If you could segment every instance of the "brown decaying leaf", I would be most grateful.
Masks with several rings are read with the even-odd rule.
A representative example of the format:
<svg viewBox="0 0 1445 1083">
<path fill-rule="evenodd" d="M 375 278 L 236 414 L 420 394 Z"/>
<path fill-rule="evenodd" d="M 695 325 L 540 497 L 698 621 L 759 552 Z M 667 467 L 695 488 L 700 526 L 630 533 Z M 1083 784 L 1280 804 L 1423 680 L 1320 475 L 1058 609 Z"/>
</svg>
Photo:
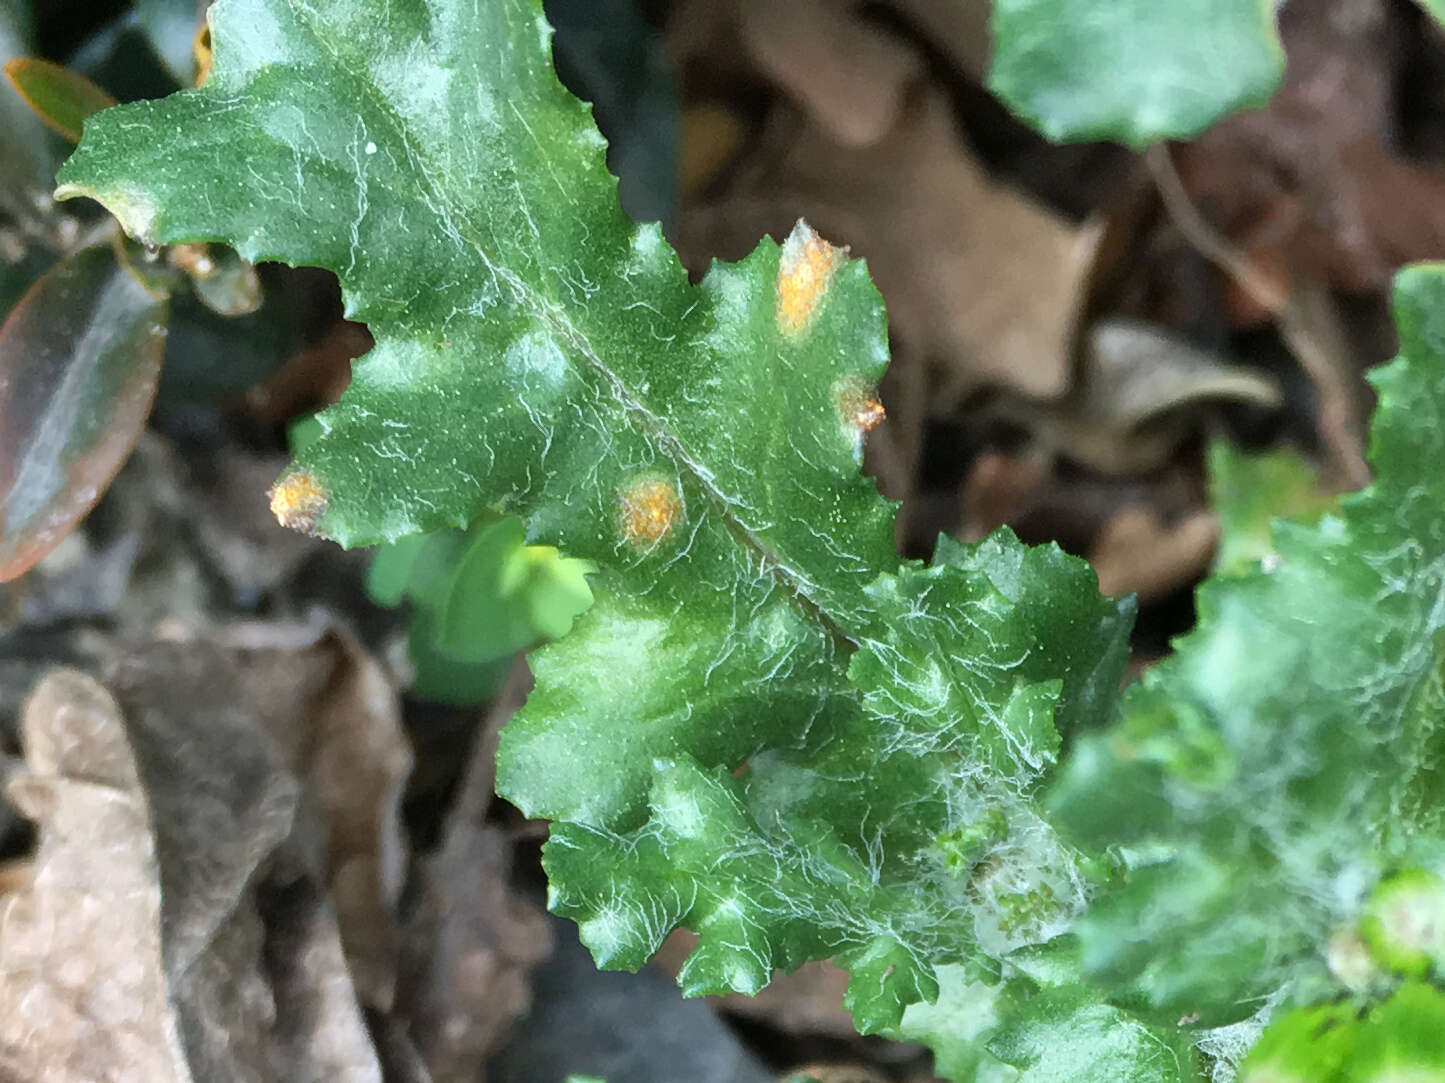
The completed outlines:
<svg viewBox="0 0 1445 1083">
<path fill-rule="evenodd" d="M 885 1083 L 885 1077 L 862 1065 L 816 1064 L 789 1071 L 781 1078 L 790 1079 L 801 1075 L 815 1080 L 819 1083 Z"/>
<path fill-rule="evenodd" d="M 1179 169 L 1190 196 L 1229 239 L 1253 257 L 1257 252 L 1299 273 L 1349 291 L 1382 291 L 1394 269 L 1409 261 L 1445 256 L 1445 169 L 1411 161 L 1399 151 L 1399 81 L 1402 65 L 1424 15 L 1388 0 L 1292 0 L 1280 10 L 1280 28 L 1288 59 L 1285 84 L 1265 108 L 1235 114 L 1178 151 Z"/>
<path fill-rule="evenodd" d="M 1100 531 L 1089 557 L 1097 572 L 1101 593 L 1116 597 L 1133 592 L 1145 601 L 1154 600 L 1202 577 L 1208 568 L 1219 541 L 1219 524 L 1215 514 L 1206 510 L 1194 512 L 1173 523 L 1165 524 L 1152 508 L 1132 508 L 1119 513 Z"/>
<path fill-rule="evenodd" d="M 1259 408 L 1280 407 L 1283 396 L 1275 383 L 1255 370 L 1236 365 L 1157 328 L 1131 320 L 1099 320 L 1090 328 L 1081 354 L 1074 388 L 1064 400 L 1052 404 L 1005 397 L 991 412 L 1026 424 L 1042 452 L 1061 454 L 1103 475 L 1141 475 L 1159 469 L 1199 427 L 1210 405 L 1238 402 Z"/>
<path fill-rule="evenodd" d="M 381 1080 L 358 1008 L 344 977 L 335 923 L 306 875 L 296 785 L 280 768 L 249 712 L 219 698 L 201 668 L 178 658 L 159 668 L 135 657 L 120 667 L 114 680 L 126 710 L 91 677 L 63 670 L 44 681 L 27 705 L 22 728 L 32 774 L 11 784 L 13 798 L 38 822 L 41 838 L 32 888 L 6 899 L 0 948 L 1 1064 L 26 1079 L 129 1081 L 294 1079 Z M 163 674 L 164 691 L 150 682 Z"/>
<path fill-rule="evenodd" d="M 47 679 L 32 696 L 22 723 L 33 776 L 11 782 L 9 798 L 38 824 L 40 833 L 31 886 L 9 894 L 0 905 L 0 1072 L 14 1079 L 127 1083 L 183 1083 L 189 1076 L 174 1054 L 180 1039 L 167 996 L 161 950 L 160 897 L 154 842 L 136 769 L 113 698 L 91 679 L 67 670 Z"/>
<path fill-rule="evenodd" d="M 771 0 L 737 0 L 741 35 L 745 47 L 759 67 L 802 106 L 841 147 L 864 148 L 883 139 L 894 123 L 908 89 L 922 71 L 922 59 L 912 48 L 861 19 L 858 13 L 829 0 L 791 0 L 786 4 Z"/>
<path fill-rule="evenodd" d="M 0 918 L 0 1075 L 67 1083 L 224 1083 L 259 1080 L 381 1083 L 384 1068 L 362 1010 L 372 1013 L 390 1077 L 428 1083 L 479 1081 L 486 1055 L 526 1003 L 526 970 L 548 945 L 539 917 L 512 898 L 505 877 L 509 843 L 476 820 L 431 862 L 420 919 L 399 914 L 407 858 L 398 805 L 411 762 L 394 689 L 382 669 L 347 634 L 326 626 L 258 622 L 200 636 L 176 625 L 107 664 L 106 686 L 75 670 L 56 671 L 42 681 L 23 711 L 27 770 L 9 786 L 13 801 L 37 823 L 39 844 L 32 860 L 7 877 Z M 403 919 L 409 923 L 403 983 Z"/>
</svg>

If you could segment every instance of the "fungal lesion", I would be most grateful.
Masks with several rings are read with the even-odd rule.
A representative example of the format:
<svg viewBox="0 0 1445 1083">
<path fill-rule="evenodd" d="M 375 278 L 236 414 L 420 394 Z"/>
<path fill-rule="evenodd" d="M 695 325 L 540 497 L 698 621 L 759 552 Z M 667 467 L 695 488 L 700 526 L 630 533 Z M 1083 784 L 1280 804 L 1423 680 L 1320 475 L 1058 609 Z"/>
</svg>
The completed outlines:
<svg viewBox="0 0 1445 1083">
<path fill-rule="evenodd" d="M 328 505 L 329 495 L 324 485 L 311 473 L 303 471 L 292 471 L 283 475 L 269 491 L 271 512 L 282 526 L 308 534 L 316 534 L 322 517 Z"/>
<path fill-rule="evenodd" d="M 886 417 L 885 409 L 872 385 L 861 377 L 846 377 L 833 386 L 834 400 L 840 422 L 844 428 L 860 438 L 873 431 Z"/>
<path fill-rule="evenodd" d="M 634 548 L 650 550 L 674 534 L 683 517 L 682 501 L 675 483 L 655 476 L 647 476 L 636 479 L 619 493 L 620 528 L 623 538 Z"/>
<path fill-rule="evenodd" d="M 800 218 L 782 248 L 777 284 L 776 320 L 779 330 L 789 337 L 797 337 L 809 326 L 829 288 L 836 271 L 847 260 L 847 247 L 834 247 Z"/>
</svg>

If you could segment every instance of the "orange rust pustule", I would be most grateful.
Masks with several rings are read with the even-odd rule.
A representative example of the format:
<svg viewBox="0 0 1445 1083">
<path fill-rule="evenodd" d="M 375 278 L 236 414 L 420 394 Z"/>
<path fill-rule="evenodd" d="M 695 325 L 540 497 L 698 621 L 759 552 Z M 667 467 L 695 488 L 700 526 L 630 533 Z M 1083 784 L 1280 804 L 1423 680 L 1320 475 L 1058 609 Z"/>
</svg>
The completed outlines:
<svg viewBox="0 0 1445 1083">
<path fill-rule="evenodd" d="M 857 430 L 862 435 L 866 435 L 878 426 L 886 417 L 885 408 L 872 391 L 862 385 L 849 383 L 844 385 L 838 393 L 838 406 L 840 414 L 846 423 Z"/>
<path fill-rule="evenodd" d="M 210 26 L 208 21 L 197 32 L 192 46 L 196 69 L 196 88 L 202 87 L 208 82 L 211 72 L 213 55 Z"/>
<path fill-rule="evenodd" d="M 790 337 L 797 337 L 807 328 L 829 288 L 834 274 L 846 259 L 848 250 L 831 245 L 800 219 L 782 248 L 777 285 L 777 323 L 780 331 Z"/>
<path fill-rule="evenodd" d="M 326 510 L 329 498 L 326 488 L 312 475 L 302 471 L 288 473 L 280 478 L 270 491 L 270 508 L 277 521 L 283 526 L 307 534 L 315 534 L 321 518 Z"/>
<path fill-rule="evenodd" d="M 682 518 L 682 504 L 675 485 L 667 481 L 645 477 L 633 483 L 620 496 L 621 523 L 623 536 L 629 544 L 642 548 L 651 548 L 671 535 Z"/>
</svg>

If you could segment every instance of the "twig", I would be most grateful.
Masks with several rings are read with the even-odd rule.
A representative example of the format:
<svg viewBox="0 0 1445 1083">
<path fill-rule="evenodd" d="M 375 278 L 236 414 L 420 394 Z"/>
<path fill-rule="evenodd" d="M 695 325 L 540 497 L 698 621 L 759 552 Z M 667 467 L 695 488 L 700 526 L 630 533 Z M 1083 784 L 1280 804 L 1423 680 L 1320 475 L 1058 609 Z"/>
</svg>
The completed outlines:
<svg viewBox="0 0 1445 1083">
<path fill-rule="evenodd" d="M 1315 386 L 1318 397 L 1317 424 L 1329 457 L 1328 468 L 1345 487 L 1358 488 L 1368 483 L 1371 476 L 1364 456 L 1359 406 L 1354 386 L 1335 359 L 1349 352 L 1344 333 L 1327 297 L 1318 290 L 1294 288 L 1283 291 L 1258 271 L 1253 262 L 1204 219 L 1191 200 L 1175 168 L 1167 144 L 1159 143 L 1148 149 L 1145 158 L 1170 219 L 1195 249 L 1230 275 L 1253 300 L 1274 315 L 1284 341 Z"/>
<path fill-rule="evenodd" d="M 459 833 L 473 829 L 482 822 L 492 801 L 495 782 L 495 759 L 501 729 L 522 705 L 532 685 L 532 676 L 523 656 L 519 654 L 478 728 L 466 771 L 446 820 L 443 839 L 449 840 Z"/>
</svg>

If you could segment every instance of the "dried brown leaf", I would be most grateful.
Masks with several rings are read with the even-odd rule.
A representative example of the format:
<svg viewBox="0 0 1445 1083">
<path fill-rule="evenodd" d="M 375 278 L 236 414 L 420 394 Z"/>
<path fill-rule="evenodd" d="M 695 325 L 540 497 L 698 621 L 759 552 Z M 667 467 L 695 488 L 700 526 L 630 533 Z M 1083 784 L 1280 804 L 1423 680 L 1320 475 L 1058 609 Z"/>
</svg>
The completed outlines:
<svg viewBox="0 0 1445 1083">
<path fill-rule="evenodd" d="M 255 704 L 248 702 L 240 667 L 213 643 L 161 641 L 122 658 L 112 668 L 109 691 L 76 671 L 62 671 L 44 680 L 24 710 L 23 733 L 30 773 L 12 783 L 11 795 L 40 828 L 33 884 L 6 897 L 0 946 L 0 1064 L 27 1079 L 83 1080 L 330 1081 L 379 1083 L 381 1075 L 351 982 L 324 882 L 323 830 Z"/>
<path fill-rule="evenodd" d="M 1219 524 L 1215 515 L 1207 510 L 1197 511 L 1174 523 L 1165 524 L 1151 508 L 1133 508 L 1120 513 L 1101 530 L 1089 557 L 1097 572 L 1102 593 L 1113 597 L 1135 592 L 1144 601 L 1156 599 L 1199 580 L 1207 571 L 1219 541 Z"/>
<path fill-rule="evenodd" d="M 831 0 L 791 0 L 786 4 L 770 0 L 738 0 L 741 37 L 750 55 L 766 75 L 794 99 L 840 146 L 854 148 L 868 147 L 883 139 L 895 122 L 908 89 L 923 71 L 921 57 L 909 46 L 861 18 L 858 8 Z"/>
</svg>

